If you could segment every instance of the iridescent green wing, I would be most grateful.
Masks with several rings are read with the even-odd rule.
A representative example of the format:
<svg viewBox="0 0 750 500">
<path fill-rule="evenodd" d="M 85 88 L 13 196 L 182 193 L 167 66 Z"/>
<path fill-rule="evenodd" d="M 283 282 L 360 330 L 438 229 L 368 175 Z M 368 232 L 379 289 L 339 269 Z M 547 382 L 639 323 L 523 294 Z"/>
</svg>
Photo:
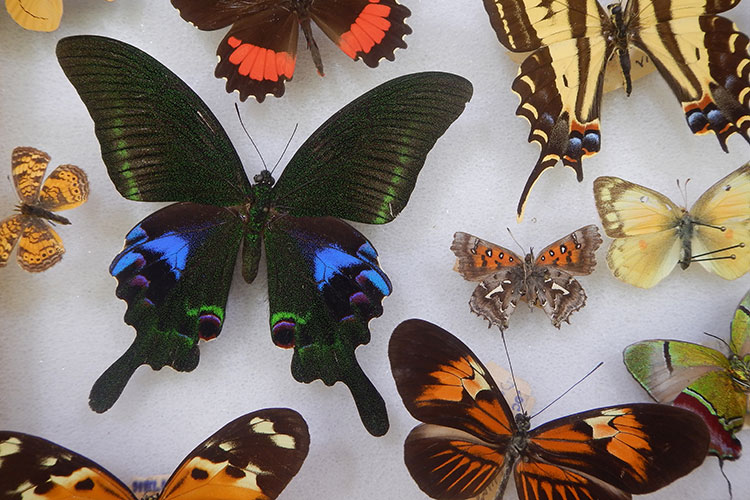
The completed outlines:
<svg viewBox="0 0 750 500">
<path fill-rule="evenodd" d="M 750 291 L 743 298 L 737 308 L 733 319 L 731 323 L 731 334 L 730 347 L 733 353 L 740 357 L 744 361 L 745 365 L 750 367 Z"/>
<path fill-rule="evenodd" d="M 118 281 L 116 295 L 129 304 L 123 320 L 136 329 L 136 337 L 130 348 L 101 375 L 92 388 L 89 402 L 92 409 L 101 412 L 108 410 L 119 397 L 132 374 L 139 366 L 146 364 L 157 370 L 167 365 L 179 371 L 191 371 L 197 366 L 199 359 L 199 340 L 210 340 L 218 336 L 223 325 L 228 294 L 243 232 L 243 224 L 237 214 L 227 208 L 183 202 L 170 205 L 150 215 L 133 228 L 126 237 L 124 249 L 114 258 L 109 271 Z"/>
<path fill-rule="evenodd" d="M 139 201 L 183 201 L 226 206 L 240 203 L 250 191 L 250 185 L 236 152 L 218 120 L 197 95 L 173 73 L 149 55 L 126 43 L 100 36 L 75 36 L 61 39 L 57 46 L 57 57 L 62 68 L 88 109 L 95 124 L 95 132 L 100 143 L 102 156 L 112 182 L 123 197 Z"/>
<path fill-rule="evenodd" d="M 631 374 L 657 402 L 670 403 L 688 409 L 700 415 L 710 430 L 711 438 L 710 453 L 729 460 L 739 458 L 741 445 L 733 436 L 742 427 L 747 405 L 747 395 L 742 391 L 733 378 L 735 371 L 734 362 L 719 351 L 697 344 L 671 340 L 649 340 L 629 345 L 624 352 L 624 361 Z"/>
<path fill-rule="evenodd" d="M 382 299 L 391 292 L 390 282 L 379 266 L 376 251 L 365 237 L 347 223 L 332 217 L 295 217 L 278 215 L 269 222 L 264 236 L 268 267 L 268 282 L 271 332 L 274 343 L 282 348 L 294 348 L 291 371 L 296 380 L 308 383 L 320 378 L 327 386 L 342 381 L 349 387 L 364 425 L 374 435 L 384 435 L 389 426 L 384 401 L 356 361 L 355 348 L 370 341 L 369 320 L 382 314 Z"/>
<path fill-rule="evenodd" d="M 365 223 L 385 223 L 394 219 L 406 205 L 427 155 L 437 140 L 461 113 L 472 94 L 472 84 L 462 77 L 447 73 L 428 72 L 407 75 L 391 80 L 371 90 L 341 109 L 312 134 L 296 153 L 283 172 L 274 189 L 275 205 L 294 216 L 333 216 Z"/>
<path fill-rule="evenodd" d="M 725 355 L 718 351 L 708 347 L 693 343 L 671 340 L 647 340 L 630 345 L 624 351 L 623 356 L 625 365 L 632 375 L 656 401 L 663 403 L 671 403 L 679 394 L 684 389 L 702 377 L 712 372 L 726 373 L 730 367 L 729 361 Z"/>
</svg>

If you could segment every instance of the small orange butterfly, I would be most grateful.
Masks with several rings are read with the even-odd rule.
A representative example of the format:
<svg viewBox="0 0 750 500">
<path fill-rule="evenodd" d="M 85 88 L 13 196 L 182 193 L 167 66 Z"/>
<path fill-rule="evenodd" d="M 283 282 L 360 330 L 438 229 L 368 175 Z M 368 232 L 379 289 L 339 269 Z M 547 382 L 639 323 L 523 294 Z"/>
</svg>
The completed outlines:
<svg viewBox="0 0 750 500">
<path fill-rule="evenodd" d="M 409 413 L 423 423 L 409 432 L 404 445 L 404 457 L 408 470 L 419 487 L 433 499 L 501 499 L 510 477 L 514 475 L 518 497 L 523 500 L 569 500 L 576 499 L 625 500 L 636 494 L 652 492 L 683 476 L 701 464 L 708 452 L 709 432 L 701 418 L 689 411 L 671 406 L 643 403 L 618 405 L 590 410 L 561 418 L 532 429 L 526 411 L 514 415 L 490 373 L 471 350 L 452 334 L 433 324 L 419 319 L 410 319 L 396 326 L 389 344 L 389 359 L 398 391 Z"/>
<path fill-rule="evenodd" d="M 60 165 L 41 183 L 50 159 L 48 153 L 29 147 L 16 147 L 12 153 L 12 174 L 15 187 L 21 202 L 17 209 L 20 213 L 0 221 L 0 268 L 6 265 L 14 247 L 18 243 L 18 263 L 25 270 L 31 272 L 43 271 L 60 261 L 65 250 L 61 239 L 45 221 L 62 224 L 70 224 L 69 220 L 52 212 L 66 210 L 79 206 L 87 200 L 89 192 L 89 183 L 83 170 L 73 165 Z"/>
</svg>

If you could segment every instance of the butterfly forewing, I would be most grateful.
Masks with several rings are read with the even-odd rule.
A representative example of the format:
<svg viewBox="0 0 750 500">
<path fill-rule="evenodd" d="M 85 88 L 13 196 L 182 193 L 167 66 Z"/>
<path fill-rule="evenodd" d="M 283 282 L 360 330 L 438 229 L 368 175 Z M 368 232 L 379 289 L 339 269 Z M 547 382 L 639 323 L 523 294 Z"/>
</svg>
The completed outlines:
<svg viewBox="0 0 750 500">
<path fill-rule="evenodd" d="M 241 498 L 249 500 L 275 499 L 301 468 L 309 450 L 309 435 L 306 421 L 296 412 L 282 407 L 257 411 L 243 416 L 226 425 L 193 450 L 183 461 L 170 478 L 161 495 L 160 500 L 204 500 L 210 498 Z"/>
<path fill-rule="evenodd" d="M 480 281 L 501 269 L 523 265 L 523 257 L 501 246 L 479 238 L 470 234 L 462 232 L 455 232 L 451 248 L 457 259 L 453 268 L 469 281 Z"/>
<path fill-rule="evenodd" d="M 13 150 L 11 160 L 11 170 L 14 184 L 19 197 L 22 202 L 28 204 L 33 204 L 37 202 L 44 174 L 50 161 L 49 155 L 42 151 L 28 147 L 18 147 Z"/>
<path fill-rule="evenodd" d="M 640 494 L 654 491 L 683 476 L 702 463 L 708 447 L 709 436 L 704 424 L 695 414 L 672 407 L 649 404 L 633 404 L 596 409 L 568 416 L 545 424 L 531 431 L 528 455 L 543 462 L 550 462 L 593 476 L 629 493 Z"/>
<path fill-rule="evenodd" d="M 17 432 L 0 431 L 0 497 L 4 500 L 24 500 L 56 498 L 72 498 L 84 500 L 135 500 L 134 496 L 124 484 L 96 463 L 72 451 L 41 438 Z"/>
<path fill-rule="evenodd" d="M 344 107 L 318 128 L 300 148 L 283 171 L 274 189 L 275 204 L 295 216 L 335 216 L 359 222 L 384 223 L 393 220 L 405 207 L 428 153 L 438 139 L 461 113 L 472 94 L 472 86 L 465 78 L 445 73 L 417 73 L 396 78 L 373 89 Z"/>
<path fill-rule="evenodd" d="M 54 169 L 50 175 L 45 179 L 39 194 L 38 203 L 40 207 L 47 210 L 56 211 L 66 210 L 77 207 L 87 201 L 89 193 L 89 186 L 86 174 L 83 170 L 76 166 L 72 165 L 61 165 Z"/>
<path fill-rule="evenodd" d="M 392 290 L 390 281 L 379 266 L 376 251 L 364 236 L 348 224 L 332 217 L 311 218 L 279 216 L 269 223 L 265 236 L 265 245 L 268 264 L 268 282 L 271 330 L 274 342 L 280 347 L 293 348 L 292 373 L 296 380 L 308 383 L 320 378 L 327 386 L 342 380 L 350 388 L 364 424 L 371 433 L 382 436 L 389 428 L 384 401 L 360 367 L 355 356 L 355 348 L 370 341 L 369 321 L 383 313 L 382 301 Z"/>
<path fill-rule="evenodd" d="M 57 46 L 57 57 L 66 75 L 77 90 L 93 119 L 103 158 L 113 183 L 123 197 L 140 201 L 184 201 L 220 205 L 240 204 L 250 192 L 250 185 L 237 154 L 223 129 L 211 111 L 190 88 L 162 64 L 138 49 L 122 42 L 98 36 L 77 36 L 61 39 Z"/>
<path fill-rule="evenodd" d="M 510 409 L 493 379 L 485 367 L 465 344 L 438 326 L 422 320 L 412 319 L 403 322 L 396 327 L 389 343 L 389 357 L 393 375 L 400 395 L 408 411 L 417 419 L 423 422 L 457 429 L 496 446 L 507 443 L 516 429 L 516 425 Z"/>
<path fill-rule="evenodd" d="M 742 300 L 736 309 L 735 314 L 731 323 L 731 337 L 730 344 L 732 352 L 736 354 L 741 358 L 747 359 L 750 354 L 750 292 Z"/>
<path fill-rule="evenodd" d="M 720 16 L 709 15 L 728 10 L 738 4 L 740 0 L 721 0 L 709 2 L 702 0 L 633 0 L 628 4 L 632 19 L 630 29 L 633 44 L 648 54 L 683 106 L 690 129 L 697 135 L 713 131 L 726 152 L 726 139 L 736 131 L 750 141 L 747 134 L 750 127 L 750 59 L 748 52 L 749 39 L 730 21 Z"/>
<path fill-rule="evenodd" d="M 649 393 L 657 402 L 668 403 L 672 402 L 684 388 L 700 378 L 711 372 L 729 370 L 729 363 L 725 355 L 714 349 L 697 344 L 673 340 L 648 340 L 632 344 L 623 351 L 623 359 L 631 374 Z"/>
<path fill-rule="evenodd" d="M 595 253 L 602 242 L 598 229 L 595 225 L 587 225 L 549 245 L 540 251 L 534 264 L 559 268 L 571 275 L 587 275 L 594 271 L 596 264 L 596 258 Z"/>
</svg>

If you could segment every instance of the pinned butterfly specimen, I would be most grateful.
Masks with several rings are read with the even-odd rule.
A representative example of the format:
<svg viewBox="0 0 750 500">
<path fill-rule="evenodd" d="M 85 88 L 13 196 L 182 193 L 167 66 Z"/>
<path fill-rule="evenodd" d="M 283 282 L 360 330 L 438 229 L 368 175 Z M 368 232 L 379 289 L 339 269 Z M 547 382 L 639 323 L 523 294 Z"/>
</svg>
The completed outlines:
<svg viewBox="0 0 750 500">
<path fill-rule="evenodd" d="M 27 30 L 47 32 L 56 30 L 59 26 L 63 11 L 63 4 L 62 0 L 5 0 L 6 9 L 15 22 Z"/>
<path fill-rule="evenodd" d="M 61 239 L 48 223 L 69 225 L 71 221 L 55 212 L 77 207 L 87 200 L 89 192 L 89 185 L 85 172 L 75 165 L 60 165 L 41 183 L 50 160 L 49 154 L 30 147 L 16 147 L 12 153 L 12 175 L 15 188 L 21 202 L 17 209 L 19 213 L 0 221 L 0 268 L 6 265 L 16 244 L 18 245 L 17 259 L 20 266 L 25 270 L 31 272 L 40 272 L 46 270 L 61 260 L 65 250 Z"/>
<path fill-rule="evenodd" d="M 318 73 L 324 75 L 322 59 L 312 33 L 311 22 L 315 23 L 344 53 L 354 60 L 361 58 L 370 67 L 376 67 L 382 58 L 394 61 L 394 50 L 407 47 L 402 37 L 412 32 L 403 20 L 412 13 L 394 0 L 172 0 L 172 4 L 180 11 L 181 17 L 202 30 L 215 30 L 232 26 L 217 50 L 219 61 L 215 71 L 216 78 L 226 78 L 226 92 L 238 91 L 242 101 L 251 95 L 261 103 L 269 93 L 279 98 L 285 92 L 284 82 L 292 79 L 295 67 L 299 32 L 301 28 Z"/>
<path fill-rule="evenodd" d="M 270 408 L 256 411 L 242 416 L 227 424 L 195 448 L 174 471 L 158 498 L 162 500 L 223 498 L 241 498 L 247 500 L 262 500 L 275 499 L 298 472 L 307 456 L 309 447 L 309 435 L 306 421 L 296 412 L 286 408 Z M 135 495 L 125 484 L 105 469 L 87 458 L 42 438 L 18 432 L 0 431 L 0 500 L 20 500 L 24 498 L 77 498 L 135 500 Z"/>
<path fill-rule="evenodd" d="M 610 4 L 606 10 L 595 0 L 561 0 L 553 2 L 541 2 L 534 0 L 482 0 L 501 45 L 514 52 L 533 51 L 522 63 L 512 88 L 522 100 L 515 113 L 529 120 L 531 129 L 528 141 L 540 143 L 541 153 L 523 189 L 516 212 L 520 220 L 529 193 L 542 172 L 561 161 L 576 172 L 579 182 L 583 177 L 581 159 L 599 152 L 601 146 L 600 113 L 604 70 L 611 59 L 617 59 L 623 72 L 625 92 L 629 95 L 631 90 L 629 46 L 640 49 L 652 60 L 683 107 L 689 127 L 694 134 L 715 133 L 723 150 L 727 151 L 726 139 L 736 131 L 750 142 L 750 68 L 749 39 L 727 19 L 717 15 L 737 5 L 741 0 L 632 0 Z"/>
<path fill-rule="evenodd" d="M 728 280 L 737 279 L 750 269 L 750 167 L 748 163 L 718 181 L 703 194 L 689 210 L 679 207 L 664 195 L 651 189 L 614 177 L 599 177 L 594 182 L 594 197 L 605 234 L 614 239 L 607 255 L 607 262 L 614 276 L 627 283 L 643 288 L 650 288 L 660 282 L 678 263 L 684 271 L 693 262 L 698 262 L 706 269 Z"/>
<path fill-rule="evenodd" d="M 117 296 L 128 302 L 124 321 L 137 329 L 134 344 L 94 383 L 89 405 L 99 413 L 113 406 L 136 367 L 146 363 L 156 370 L 167 365 L 181 371 L 194 370 L 199 360 L 198 340 L 215 338 L 221 332 L 229 287 L 241 245 L 242 276 L 249 284 L 256 276 L 263 242 L 267 259 L 271 338 L 278 347 L 293 348 L 292 375 L 301 383 L 320 379 L 329 386 L 342 380 L 350 389 L 367 430 L 379 436 L 389 428 L 384 401 L 355 360 L 355 348 L 370 341 L 369 320 L 382 314 L 381 300 L 391 292 L 391 283 L 379 266 L 375 249 L 361 233 L 338 218 L 379 225 L 393 220 L 406 205 L 430 149 L 462 111 L 472 92 L 472 85 L 462 77 L 445 73 L 422 73 L 403 76 L 371 90 L 332 116 L 300 147 L 276 183 L 267 169 L 248 180 L 236 151 L 217 119 L 195 93 L 172 72 L 143 52 L 122 42 L 100 37 L 86 36 L 61 39 L 56 50 L 61 66 L 91 113 L 109 176 L 122 197 L 139 201 L 178 201 L 145 218 L 128 233 L 123 251 L 113 259 L 109 272 L 118 279 Z"/>
<path fill-rule="evenodd" d="M 469 303 L 471 310 L 503 331 L 508 327 L 508 320 L 519 299 L 543 309 L 555 327 L 559 328 L 563 321 L 569 322 L 569 315 L 585 306 L 586 295 L 581 285 L 572 276 L 589 275 L 596 265 L 595 252 L 602 242 L 596 225 L 588 225 L 579 229 L 544 248 L 536 258 L 532 250 L 523 258 L 506 248 L 463 232 L 455 233 L 451 249 L 457 257 L 454 269 L 467 280 L 480 282 L 473 293 Z"/>
<path fill-rule="evenodd" d="M 647 340 L 630 345 L 624 351 L 624 362 L 631 374 L 648 392 L 657 401 L 691 409 L 705 418 L 711 433 L 711 453 L 723 459 L 737 459 L 741 452 L 741 443 L 733 436 L 741 430 L 745 421 L 750 422 L 750 337 L 750 293 L 747 293 L 738 306 L 730 326 L 731 338 L 728 347 L 729 355 L 709 347 L 693 343 L 673 340 Z"/>
<path fill-rule="evenodd" d="M 530 416 L 524 412 L 514 415 L 495 382 L 477 356 L 456 337 L 436 325 L 417 319 L 410 319 L 397 326 L 388 345 L 393 376 L 404 404 L 413 417 L 423 422 L 409 433 L 403 446 L 406 466 L 419 487 L 430 497 L 443 499 L 502 498 L 510 476 L 514 476 L 518 497 L 525 500 L 571 500 L 576 499 L 625 500 L 636 494 L 652 492 L 683 476 L 701 464 L 706 455 L 709 441 L 708 431 L 700 418 L 688 410 L 657 404 L 628 404 L 595 409 L 567 416 L 530 429 Z"/>
</svg>

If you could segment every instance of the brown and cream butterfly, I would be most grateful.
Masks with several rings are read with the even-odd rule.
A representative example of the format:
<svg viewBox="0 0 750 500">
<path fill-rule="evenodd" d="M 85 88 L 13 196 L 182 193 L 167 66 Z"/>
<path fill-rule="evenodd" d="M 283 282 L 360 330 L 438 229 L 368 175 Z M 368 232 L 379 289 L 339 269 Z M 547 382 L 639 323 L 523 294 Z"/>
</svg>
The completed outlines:
<svg viewBox="0 0 750 500">
<path fill-rule="evenodd" d="M 27 271 L 38 272 L 46 270 L 61 260 L 65 250 L 61 239 L 46 221 L 59 224 L 70 224 L 69 219 L 53 213 L 77 207 L 87 200 L 89 193 L 89 185 L 85 172 L 75 165 L 61 165 L 54 169 L 42 185 L 42 179 L 51 158 L 45 152 L 29 147 L 16 147 L 12 153 L 12 174 L 14 185 L 21 202 L 17 208 L 19 213 L 0 221 L 0 268 L 6 265 L 14 247 L 18 244 L 18 264 Z"/>
<path fill-rule="evenodd" d="M 627 404 L 593 409 L 561 418 L 531 429 L 529 416 L 524 412 L 514 415 L 486 368 L 470 349 L 450 333 L 435 325 L 419 319 L 410 319 L 396 326 L 389 344 L 389 359 L 398 391 L 408 412 L 423 423 L 412 430 L 404 442 L 404 457 L 407 468 L 420 489 L 433 499 L 501 499 L 510 477 L 514 476 L 518 497 L 523 500 L 628 500 L 632 495 L 652 492 L 685 475 L 702 463 L 708 450 L 709 432 L 700 417 L 684 409 L 658 404 Z"/>
<path fill-rule="evenodd" d="M 528 140 L 541 144 L 540 155 L 523 189 L 516 213 L 521 219 L 528 195 L 541 173 L 561 161 L 576 172 L 579 182 L 583 179 L 582 159 L 597 153 L 601 148 L 600 115 L 605 68 L 610 60 L 617 59 L 622 70 L 626 94 L 631 92 L 631 49 L 643 51 L 654 64 L 682 105 L 689 128 L 695 134 L 714 133 L 725 152 L 727 138 L 736 132 L 750 142 L 750 68 L 749 40 L 730 20 L 717 15 L 738 5 L 741 0 L 626 0 L 610 4 L 606 10 L 595 0 L 482 0 L 499 42 L 512 52 L 531 52 L 521 65 L 512 87 L 522 101 L 515 112 L 529 121 L 531 129 Z"/>
<path fill-rule="evenodd" d="M 172 4 L 179 10 L 181 17 L 202 30 L 214 30 L 232 26 L 216 52 L 220 60 L 214 73 L 217 78 L 226 78 L 226 92 L 238 91 L 242 101 L 251 95 L 261 103 L 267 95 L 282 96 L 285 89 L 284 82 L 292 79 L 296 62 L 298 38 L 301 28 L 319 75 L 324 75 L 322 59 L 310 26 L 313 22 L 352 60 L 362 59 L 368 67 L 377 67 L 381 59 L 393 60 L 396 48 L 407 48 L 402 37 L 412 32 L 403 20 L 412 13 L 394 0 L 172 0 Z"/>
<path fill-rule="evenodd" d="M 464 232 L 455 233 L 451 249 L 457 257 L 454 269 L 469 281 L 480 281 L 469 302 L 471 311 L 497 325 L 502 332 L 508 327 L 508 320 L 519 299 L 543 309 L 555 327 L 559 328 L 563 321 L 569 322 L 569 315 L 585 306 L 586 295 L 581 285 L 573 276 L 589 275 L 596 266 L 595 252 L 602 242 L 596 225 L 587 225 L 560 239 L 545 248 L 535 258 L 533 249 L 523 258 L 508 249 Z"/>
<path fill-rule="evenodd" d="M 309 450 L 309 436 L 307 424 L 297 412 L 284 408 L 271 408 L 248 413 L 227 424 L 193 450 L 176 469 L 159 495 L 159 500 L 202 500 L 216 498 L 241 498 L 245 500 L 262 500 L 275 499 L 301 468 Z M 54 499 L 71 498 L 82 500 L 136 500 L 134 494 L 124 483 L 96 463 L 72 451 L 41 438 L 17 432 L 0 431 L 0 500 Z"/>
</svg>

